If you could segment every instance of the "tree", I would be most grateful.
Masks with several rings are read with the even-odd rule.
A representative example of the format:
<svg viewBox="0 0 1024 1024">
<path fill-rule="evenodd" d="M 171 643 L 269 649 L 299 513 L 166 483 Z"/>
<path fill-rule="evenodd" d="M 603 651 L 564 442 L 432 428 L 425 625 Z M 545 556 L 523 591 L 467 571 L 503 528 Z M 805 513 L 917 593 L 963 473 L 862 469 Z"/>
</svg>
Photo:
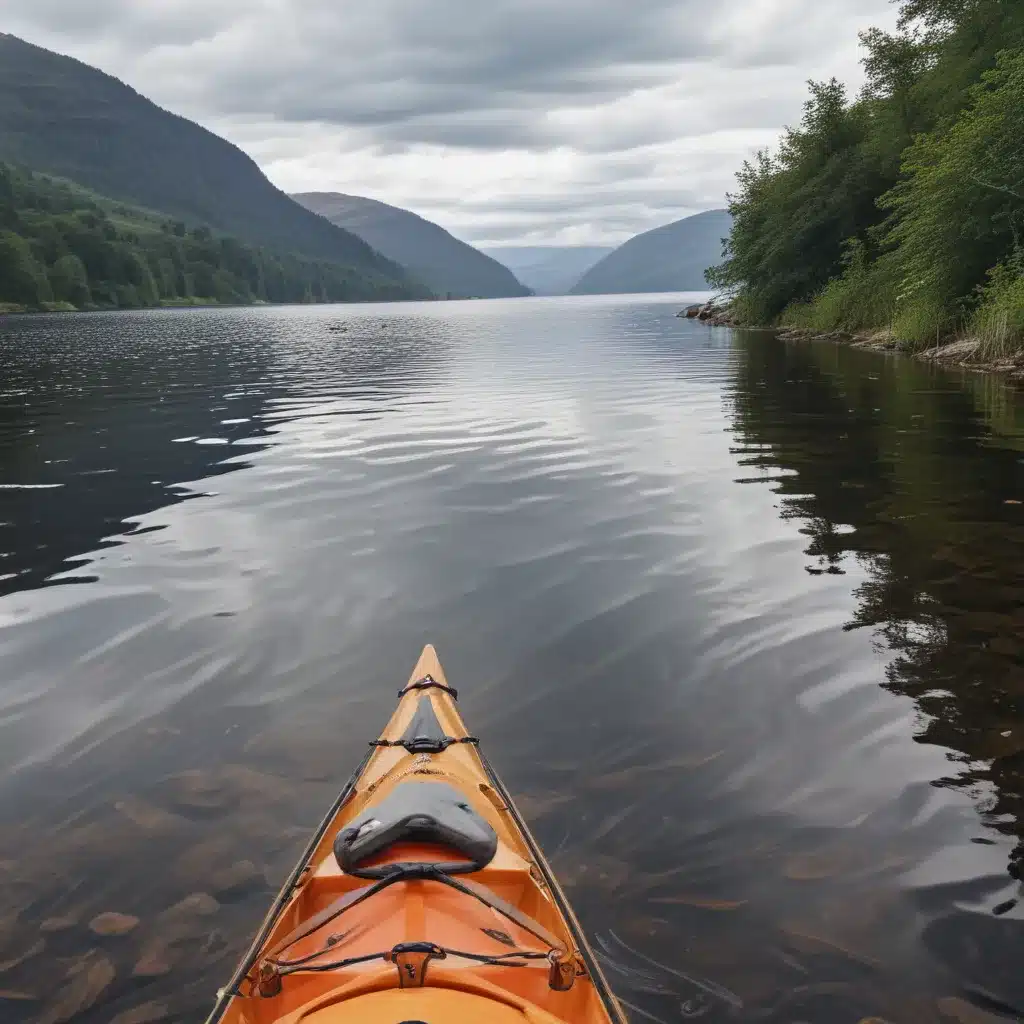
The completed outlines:
<svg viewBox="0 0 1024 1024">
<path fill-rule="evenodd" d="M 86 269 L 80 258 L 72 253 L 58 259 L 50 268 L 48 275 L 55 299 L 67 302 L 79 307 L 84 307 L 91 303 L 91 296 Z"/>
<path fill-rule="evenodd" d="M 30 174 L 0 163 L 0 231 L 6 231 L 0 275 L 0 301 L 36 306 L 52 298 L 50 275 L 58 298 L 75 304 L 105 307 L 157 305 L 162 299 L 181 297 L 213 298 L 223 302 L 245 302 L 257 297 L 285 301 L 377 298 L 404 297 L 404 286 L 386 278 L 382 288 L 370 274 L 323 261 L 311 260 L 286 252 L 267 250 L 213 234 L 208 227 L 187 231 L 186 226 L 129 206 L 91 199 L 81 191 L 40 174 Z M 107 210 L 116 212 L 118 220 L 112 219 Z"/>
<path fill-rule="evenodd" d="M 1024 248 L 1024 50 L 1000 53 L 997 64 L 971 92 L 971 104 L 951 125 L 920 137 L 904 156 L 904 179 L 880 201 L 896 215 L 888 241 L 897 248 L 905 310 L 904 329 L 914 340 L 923 340 L 956 326 L 990 269 Z"/>
<path fill-rule="evenodd" d="M 32 307 L 38 307 L 44 302 L 52 300 L 52 291 L 44 268 L 34 257 L 26 240 L 10 231 L 0 231 L 0 299 Z"/>
<path fill-rule="evenodd" d="M 708 273 L 711 284 L 738 292 L 736 312 L 750 321 L 791 323 L 823 330 L 893 327 L 899 339 L 922 345 L 971 322 L 977 329 L 979 308 L 994 308 L 997 315 L 986 323 L 1018 325 L 1024 341 L 1024 198 L 1024 2 L 1005 0 L 901 0 L 899 31 L 890 34 L 874 28 L 862 35 L 867 83 L 861 95 L 849 104 L 836 82 L 813 83 L 801 126 L 787 130 L 776 153 L 764 152 L 740 169 L 737 193 L 729 198 L 734 224 L 723 263 Z"/>
<path fill-rule="evenodd" d="M 881 172 L 862 147 L 868 128 L 868 113 L 862 105 L 847 105 L 844 87 L 835 79 L 825 83 L 811 83 L 811 98 L 806 102 L 801 126 L 786 131 L 777 154 L 760 153 L 754 163 L 746 162 L 738 175 L 740 192 L 730 197 L 730 210 L 735 220 L 723 263 L 709 272 L 708 281 L 717 288 L 742 288 L 748 316 L 762 323 L 776 319 L 790 303 L 809 300 L 841 271 L 847 240 L 858 237 L 864 239 L 881 217 L 874 201 L 880 190 Z"/>
</svg>

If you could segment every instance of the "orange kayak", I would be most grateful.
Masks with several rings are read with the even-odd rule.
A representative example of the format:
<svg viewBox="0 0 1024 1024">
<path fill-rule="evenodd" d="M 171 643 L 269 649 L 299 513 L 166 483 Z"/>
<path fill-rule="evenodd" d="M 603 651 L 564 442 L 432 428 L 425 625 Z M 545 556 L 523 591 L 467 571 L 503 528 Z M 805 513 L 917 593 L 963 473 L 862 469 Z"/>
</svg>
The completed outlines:
<svg viewBox="0 0 1024 1024">
<path fill-rule="evenodd" d="M 221 991 L 207 1024 L 604 1024 L 626 1020 L 541 852 L 505 788 L 466 730 L 434 649 L 428 645 L 400 696 L 397 709 L 321 824 L 275 902 L 229 985 Z"/>
</svg>

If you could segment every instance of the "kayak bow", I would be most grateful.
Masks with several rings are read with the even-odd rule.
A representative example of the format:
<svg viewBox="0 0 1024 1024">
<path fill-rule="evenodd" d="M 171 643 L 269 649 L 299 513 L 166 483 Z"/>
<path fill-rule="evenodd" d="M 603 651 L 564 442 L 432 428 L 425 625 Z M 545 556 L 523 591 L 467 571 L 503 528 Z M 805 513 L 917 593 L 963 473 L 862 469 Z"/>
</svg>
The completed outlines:
<svg viewBox="0 0 1024 1024">
<path fill-rule="evenodd" d="M 625 1024 L 625 1017 L 604 978 L 575 917 L 511 797 L 466 730 L 433 647 L 426 646 L 386 728 L 344 788 L 278 896 L 228 988 L 221 992 L 208 1024 L 554 1024 Z"/>
</svg>

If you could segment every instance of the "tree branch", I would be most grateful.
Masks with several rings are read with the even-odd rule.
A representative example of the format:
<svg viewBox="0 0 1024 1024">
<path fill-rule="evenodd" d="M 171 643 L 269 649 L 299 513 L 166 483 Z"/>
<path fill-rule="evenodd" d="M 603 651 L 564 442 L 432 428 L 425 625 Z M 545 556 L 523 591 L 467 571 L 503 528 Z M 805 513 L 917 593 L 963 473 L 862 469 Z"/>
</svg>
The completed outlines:
<svg viewBox="0 0 1024 1024">
<path fill-rule="evenodd" d="M 1002 193 L 1024 201 L 1024 195 L 1021 194 L 1008 187 L 992 184 L 974 175 L 970 175 L 968 178 L 976 184 L 988 189 Z"/>
</svg>

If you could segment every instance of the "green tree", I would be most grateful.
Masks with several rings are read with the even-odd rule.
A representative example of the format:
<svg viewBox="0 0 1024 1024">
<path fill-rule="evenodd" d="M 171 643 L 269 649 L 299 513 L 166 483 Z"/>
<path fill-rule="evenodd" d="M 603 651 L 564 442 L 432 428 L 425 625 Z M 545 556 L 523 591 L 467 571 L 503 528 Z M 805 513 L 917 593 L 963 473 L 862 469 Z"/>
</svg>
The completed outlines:
<svg viewBox="0 0 1024 1024">
<path fill-rule="evenodd" d="M 749 320 L 798 324 L 820 329 L 892 326 L 899 338 L 921 346 L 962 327 L 1024 341 L 1024 125 L 1024 3 L 1001 0 L 901 0 L 899 26 L 895 34 L 873 29 L 862 35 L 867 83 L 861 95 L 849 103 L 836 83 L 813 84 L 801 126 L 786 132 L 776 153 L 765 152 L 743 166 L 730 204 L 735 220 L 723 263 L 708 273 L 711 284 L 737 292 L 737 312 Z"/>
<path fill-rule="evenodd" d="M 709 282 L 720 289 L 742 288 L 746 314 L 753 320 L 766 323 L 778 317 L 789 303 L 810 299 L 841 271 L 847 239 L 868 237 L 868 230 L 882 218 L 875 204 L 883 176 L 862 146 L 867 132 L 867 112 L 864 107 L 847 105 L 844 87 L 835 79 L 826 83 L 811 83 L 811 98 L 806 102 L 800 127 L 787 130 L 777 155 L 761 152 L 754 163 L 747 162 L 738 175 L 740 191 L 729 198 L 735 224 L 725 250 L 725 262 L 708 273 Z"/>
<path fill-rule="evenodd" d="M 48 274 L 54 297 L 59 300 L 69 302 L 79 307 L 87 306 L 92 300 L 86 269 L 80 258 L 72 253 L 59 258 L 50 268 Z"/>
<path fill-rule="evenodd" d="M 36 308 L 53 297 L 45 269 L 35 258 L 27 241 L 18 235 L 6 230 L 0 232 L 0 299 Z"/>
<path fill-rule="evenodd" d="M 897 248 L 903 309 L 897 324 L 910 341 L 924 341 L 959 325 L 991 268 L 1019 252 L 1024 242 L 1024 50 L 1000 53 L 996 67 L 971 91 L 971 104 L 951 125 L 920 137 L 904 156 L 905 178 L 880 201 L 896 215 L 888 241 Z"/>
<path fill-rule="evenodd" d="M 294 302 L 404 297 L 406 286 L 368 272 L 278 251 L 270 251 L 217 235 L 203 225 L 190 230 L 183 224 L 123 204 L 97 199 L 71 185 L 0 164 L 0 230 L 6 232 L 0 287 L 0 301 L 36 306 L 51 299 L 49 273 L 58 298 L 78 304 L 105 307 L 149 306 L 176 297 L 203 297 L 225 302 L 249 302 L 255 298 Z"/>
</svg>

